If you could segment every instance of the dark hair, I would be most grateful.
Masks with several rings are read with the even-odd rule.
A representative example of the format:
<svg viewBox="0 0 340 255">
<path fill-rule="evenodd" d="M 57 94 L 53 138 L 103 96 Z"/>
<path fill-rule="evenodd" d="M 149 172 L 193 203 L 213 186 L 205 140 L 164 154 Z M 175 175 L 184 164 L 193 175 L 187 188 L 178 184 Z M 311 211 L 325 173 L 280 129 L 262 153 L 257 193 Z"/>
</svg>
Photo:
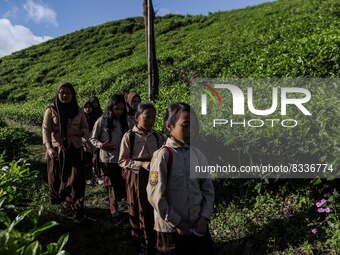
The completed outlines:
<svg viewBox="0 0 340 255">
<path fill-rule="evenodd" d="M 86 101 L 83 106 L 84 109 L 86 105 L 90 105 L 93 110 L 94 108 L 94 106 L 92 102 L 90 101 Z"/>
<path fill-rule="evenodd" d="M 89 100 L 92 104 L 95 100 L 99 106 L 100 104 L 99 100 L 97 96 L 92 95 L 92 96 L 89 97 Z"/>
<path fill-rule="evenodd" d="M 89 130 L 91 133 L 95 122 L 98 119 L 95 116 L 93 103 L 90 101 L 86 101 L 83 106 L 83 109 L 86 107 L 86 105 L 89 105 L 92 109 L 93 110 L 89 113 L 86 113 L 84 110 L 83 111 L 86 118 L 88 122 L 89 128 Z"/>
<path fill-rule="evenodd" d="M 196 114 L 192 109 L 189 104 L 181 102 L 177 102 L 179 103 L 174 103 L 168 106 L 163 123 L 163 130 L 164 134 L 168 137 L 170 137 L 170 131 L 167 129 L 167 125 L 175 125 L 179 118 L 181 113 L 186 111 L 190 113 L 192 119 L 193 116 L 194 120 L 195 120 L 194 127 L 197 129 L 194 131 L 198 132 L 198 122 Z"/>
<path fill-rule="evenodd" d="M 135 111 L 135 116 L 137 116 L 143 113 L 143 111 L 150 109 L 153 109 L 156 113 L 156 110 L 153 104 L 149 103 L 140 103 L 137 108 L 136 113 Z"/>
<path fill-rule="evenodd" d="M 101 115 L 102 117 L 103 112 L 100 105 L 100 102 L 97 96 L 96 96 L 93 95 L 89 97 L 89 101 L 93 104 L 94 104 L 95 101 L 97 103 L 97 107 L 95 107 L 93 106 L 93 114 L 95 119 L 98 119 Z"/>
<path fill-rule="evenodd" d="M 119 118 L 119 121 L 121 125 L 123 133 L 124 132 L 126 132 L 128 128 L 127 120 L 126 117 L 127 115 L 125 105 L 125 100 L 123 95 L 119 94 L 113 94 L 109 100 L 104 113 L 103 114 L 103 118 L 106 119 L 106 123 L 105 125 L 107 129 L 113 131 L 115 127 L 113 125 L 113 120 L 115 117 L 113 114 L 112 110 L 113 106 L 120 104 L 123 104 L 124 106 L 124 110 L 122 114 Z"/>
</svg>

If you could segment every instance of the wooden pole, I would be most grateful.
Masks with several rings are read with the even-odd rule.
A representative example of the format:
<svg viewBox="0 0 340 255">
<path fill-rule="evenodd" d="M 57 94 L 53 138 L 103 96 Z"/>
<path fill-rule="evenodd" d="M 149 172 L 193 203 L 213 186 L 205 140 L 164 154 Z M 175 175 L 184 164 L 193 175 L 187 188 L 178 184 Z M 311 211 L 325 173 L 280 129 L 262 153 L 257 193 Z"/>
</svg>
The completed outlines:
<svg viewBox="0 0 340 255">
<path fill-rule="evenodd" d="M 146 35 L 146 48 L 148 68 L 148 90 L 149 100 L 152 101 L 157 100 L 158 96 L 159 77 L 158 68 L 156 57 L 155 36 L 154 35 L 154 16 L 155 18 L 152 2 L 152 0 L 144 0 L 144 19 Z"/>
</svg>

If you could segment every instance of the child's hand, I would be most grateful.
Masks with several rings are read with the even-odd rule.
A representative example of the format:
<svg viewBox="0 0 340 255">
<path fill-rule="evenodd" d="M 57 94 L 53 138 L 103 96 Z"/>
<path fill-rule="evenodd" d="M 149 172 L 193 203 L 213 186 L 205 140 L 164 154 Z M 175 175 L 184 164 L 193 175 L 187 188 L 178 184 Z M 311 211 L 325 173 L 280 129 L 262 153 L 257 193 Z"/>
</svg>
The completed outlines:
<svg viewBox="0 0 340 255">
<path fill-rule="evenodd" d="M 200 234 L 205 235 L 207 231 L 207 227 L 208 227 L 207 221 L 204 217 L 200 217 L 196 223 L 194 227 L 195 231 L 199 233 Z"/>
<path fill-rule="evenodd" d="M 190 227 L 189 223 L 184 222 L 180 222 L 176 227 L 176 229 L 179 235 L 188 235 L 192 232 L 190 232 L 190 228 L 188 227 Z"/>
<path fill-rule="evenodd" d="M 107 151 L 114 151 L 116 149 L 116 145 L 108 142 L 103 142 L 100 148 L 101 149 Z"/>
<path fill-rule="evenodd" d="M 150 162 L 142 162 L 142 166 L 141 164 L 142 168 L 144 168 L 146 170 L 150 170 Z"/>
<path fill-rule="evenodd" d="M 48 150 L 47 148 L 47 153 L 50 158 L 53 159 L 57 159 L 57 157 L 58 157 L 56 152 L 54 148 L 49 148 Z"/>
</svg>

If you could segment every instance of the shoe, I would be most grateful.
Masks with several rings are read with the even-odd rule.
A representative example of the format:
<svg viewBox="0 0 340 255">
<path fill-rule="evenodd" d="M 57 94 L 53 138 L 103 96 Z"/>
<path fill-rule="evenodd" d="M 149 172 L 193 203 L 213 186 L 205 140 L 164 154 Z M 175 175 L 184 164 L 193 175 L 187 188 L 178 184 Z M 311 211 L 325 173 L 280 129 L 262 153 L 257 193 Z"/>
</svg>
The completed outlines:
<svg viewBox="0 0 340 255">
<path fill-rule="evenodd" d="M 111 214 L 111 223 L 115 224 L 120 223 L 121 216 L 120 213 L 116 212 L 118 213 Z"/>
<path fill-rule="evenodd" d="M 76 214 L 75 219 L 74 217 L 74 222 L 79 224 L 79 223 L 83 222 L 86 218 L 86 217 L 83 212 L 78 211 Z"/>
<path fill-rule="evenodd" d="M 72 216 L 73 212 L 73 211 L 67 208 L 60 207 L 59 210 L 59 214 L 64 217 L 68 217 Z"/>
<path fill-rule="evenodd" d="M 127 199 L 122 199 L 120 203 L 119 202 L 119 207 L 120 211 L 125 212 L 128 210 L 128 204 L 126 200 Z"/>
<path fill-rule="evenodd" d="M 94 184 L 94 180 L 92 179 L 88 179 L 90 180 L 86 180 L 86 184 L 89 185 L 93 185 Z"/>
<path fill-rule="evenodd" d="M 103 179 L 101 178 L 96 178 L 96 180 L 97 184 L 102 185 L 103 183 Z"/>
</svg>

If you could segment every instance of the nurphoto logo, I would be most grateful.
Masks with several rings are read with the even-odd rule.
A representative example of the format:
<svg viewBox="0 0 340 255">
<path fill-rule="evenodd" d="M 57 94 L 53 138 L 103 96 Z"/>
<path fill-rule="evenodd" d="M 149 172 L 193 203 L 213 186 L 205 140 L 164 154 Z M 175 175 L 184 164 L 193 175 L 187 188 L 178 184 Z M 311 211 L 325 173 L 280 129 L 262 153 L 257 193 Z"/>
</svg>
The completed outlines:
<svg viewBox="0 0 340 255">
<path fill-rule="evenodd" d="M 221 94 L 227 93 L 231 93 L 232 97 L 232 115 L 239 115 L 240 116 L 245 115 L 245 98 L 247 98 L 247 107 L 250 113 L 259 116 L 268 116 L 276 112 L 280 102 L 280 116 L 287 116 L 287 107 L 296 107 L 303 115 L 308 116 L 312 115 L 308 109 L 304 106 L 311 100 L 311 94 L 308 89 L 296 87 L 285 87 L 279 88 L 275 87 L 271 88 L 271 106 L 266 109 L 257 109 L 254 105 L 254 95 L 252 86 L 247 88 L 247 95 L 245 96 L 242 90 L 238 86 L 230 84 L 217 84 L 213 85 L 203 84 L 205 94 L 201 94 L 201 115 L 208 115 L 208 110 L 207 96 L 208 94 L 214 104 L 214 109 L 210 113 L 216 113 L 216 106 L 219 105 L 219 109 L 223 109 L 223 103 Z M 230 127 L 236 126 L 251 127 L 258 128 L 264 126 L 266 122 L 273 128 L 278 121 L 283 127 L 297 127 L 298 121 L 294 119 L 282 119 L 284 120 L 276 119 L 253 119 L 237 121 L 230 119 L 215 118 L 213 121 L 213 127 L 224 125 L 230 125 Z"/>
</svg>

